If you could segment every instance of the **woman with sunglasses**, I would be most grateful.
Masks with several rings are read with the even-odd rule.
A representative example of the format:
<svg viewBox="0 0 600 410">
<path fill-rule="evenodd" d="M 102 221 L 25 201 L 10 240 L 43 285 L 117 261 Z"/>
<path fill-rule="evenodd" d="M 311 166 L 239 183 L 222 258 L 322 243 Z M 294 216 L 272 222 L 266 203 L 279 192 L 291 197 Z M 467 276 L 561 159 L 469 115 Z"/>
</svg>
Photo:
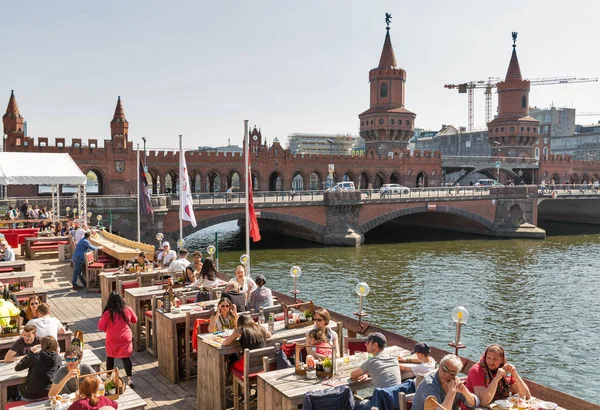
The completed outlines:
<svg viewBox="0 0 600 410">
<path fill-rule="evenodd" d="M 310 338 L 309 334 L 311 330 L 315 329 L 319 329 L 324 332 L 328 343 L 335 348 L 336 352 L 336 357 L 340 357 L 338 338 L 337 333 L 328 327 L 330 320 L 330 315 L 327 310 L 323 308 L 319 308 L 314 311 L 313 316 L 314 323 L 314 327 L 307 330 L 306 335 L 306 344 L 310 345 Z M 311 346 L 306 348 L 308 354 L 320 359 L 324 358 L 324 355 L 319 355 Z"/>
<path fill-rule="evenodd" d="M 216 312 L 211 315 L 208 327 L 208 332 L 214 332 L 235 329 L 237 326 L 238 314 L 236 305 L 232 303 L 230 299 L 226 297 L 222 297 L 219 301 Z"/>
<path fill-rule="evenodd" d="M 11 292 L 10 292 L 8 284 L 4 284 L 3 282 L 0 282 L 0 297 L 5 300 L 10 301 L 16 306 L 18 307 L 19 306 L 19 302 L 16 296 Z"/>
<path fill-rule="evenodd" d="M 478 363 L 470 368 L 465 386 L 479 398 L 483 407 L 495 400 L 507 398 L 511 394 L 518 393 L 520 396 L 531 397 L 529 389 L 518 373 L 515 366 L 506 362 L 504 349 L 496 343 L 488 346 Z"/>
<path fill-rule="evenodd" d="M 38 306 L 42 303 L 40 298 L 36 295 L 31 295 L 28 300 L 26 308 L 21 310 L 20 315 L 21 321 L 21 325 L 25 326 L 31 320 L 38 317 Z"/>
</svg>

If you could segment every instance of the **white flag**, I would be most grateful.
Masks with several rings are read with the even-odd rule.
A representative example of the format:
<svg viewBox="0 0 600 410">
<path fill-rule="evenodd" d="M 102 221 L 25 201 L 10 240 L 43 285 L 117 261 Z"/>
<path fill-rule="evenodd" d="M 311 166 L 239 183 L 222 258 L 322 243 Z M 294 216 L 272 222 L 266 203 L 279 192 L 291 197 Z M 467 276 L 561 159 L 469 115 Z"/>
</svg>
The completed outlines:
<svg viewBox="0 0 600 410">
<path fill-rule="evenodd" d="M 179 171 L 181 188 L 180 209 L 180 218 L 183 220 L 189 221 L 194 228 L 197 225 L 193 209 L 193 201 L 191 191 L 190 193 L 189 177 L 186 164 L 184 152 L 182 150 L 180 157 L 180 169 Z"/>
</svg>

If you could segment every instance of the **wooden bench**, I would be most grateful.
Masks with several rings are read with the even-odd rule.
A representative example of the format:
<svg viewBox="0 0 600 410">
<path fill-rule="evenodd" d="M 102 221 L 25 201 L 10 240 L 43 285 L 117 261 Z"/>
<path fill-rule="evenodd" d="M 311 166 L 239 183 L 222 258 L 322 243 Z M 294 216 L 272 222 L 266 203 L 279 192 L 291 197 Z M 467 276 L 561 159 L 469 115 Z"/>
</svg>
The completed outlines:
<svg viewBox="0 0 600 410">
<path fill-rule="evenodd" d="M 58 253 L 59 249 L 58 248 L 60 244 L 64 245 L 69 243 L 66 241 L 58 241 L 54 242 L 33 242 L 27 250 L 27 257 L 30 259 L 34 259 L 36 253 L 41 252 L 47 252 Z"/>
</svg>

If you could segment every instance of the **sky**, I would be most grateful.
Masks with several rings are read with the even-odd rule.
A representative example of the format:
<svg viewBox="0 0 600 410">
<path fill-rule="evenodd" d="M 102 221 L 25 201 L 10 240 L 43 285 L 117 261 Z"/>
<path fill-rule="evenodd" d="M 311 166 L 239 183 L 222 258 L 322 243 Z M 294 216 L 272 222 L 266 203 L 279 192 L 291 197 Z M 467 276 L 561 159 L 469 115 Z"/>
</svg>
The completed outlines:
<svg viewBox="0 0 600 410">
<path fill-rule="evenodd" d="M 33 0 L 9 2 L 2 5 L 0 63 L 0 103 L 6 104 L 13 88 L 28 128 L 28 136 L 110 139 L 110 124 L 119 94 L 129 123 L 129 139 L 136 144 L 145 136 L 148 149 L 178 148 L 178 134 L 183 134 L 184 148 L 233 144 L 241 145 L 245 119 L 260 128 L 269 143 L 277 136 L 284 144 L 291 133 L 358 134 L 358 114 L 369 108 L 368 71 L 377 66 L 385 35 L 385 12 L 392 13 L 391 36 L 398 65 L 407 71 L 406 108 L 417 114 L 415 127 L 438 131 L 442 124 L 467 125 L 467 95 L 445 89 L 443 85 L 505 76 L 512 49 L 511 31 L 518 31 L 517 51 L 524 78 L 575 76 L 600 78 L 600 32 L 597 28 L 600 1 L 506 0 L 502 2 L 429 0 L 420 2 L 345 0 L 308 0 L 202 1 L 106 0 L 98 2 Z M 580 112 L 600 112 L 600 82 L 532 87 L 529 101 L 533 107 L 575 107 Z M 484 99 L 482 89 L 475 94 L 475 127 L 484 127 Z M 599 122 L 599 116 L 578 117 L 578 123 Z"/>
</svg>

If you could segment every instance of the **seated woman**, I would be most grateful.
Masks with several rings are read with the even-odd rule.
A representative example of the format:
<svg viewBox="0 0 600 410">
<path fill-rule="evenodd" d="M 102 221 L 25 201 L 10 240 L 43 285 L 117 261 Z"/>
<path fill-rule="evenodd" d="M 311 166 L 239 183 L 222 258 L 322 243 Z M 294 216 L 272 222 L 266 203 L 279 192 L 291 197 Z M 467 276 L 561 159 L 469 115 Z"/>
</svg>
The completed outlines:
<svg viewBox="0 0 600 410">
<path fill-rule="evenodd" d="M 31 401 L 47 397 L 52 384 L 53 377 L 61 366 L 61 359 L 58 353 L 58 342 L 53 336 L 45 336 L 41 342 L 41 351 L 38 353 L 29 353 L 15 365 L 15 371 L 21 371 L 29 368 L 26 384 L 23 390 L 23 400 L 27 401 Z"/>
<path fill-rule="evenodd" d="M 481 402 L 481 406 L 485 406 L 495 400 L 507 398 L 512 393 L 517 393 L 520 395 L 524 395 L 528 398 L 531 397 L 530 390 L 518 374 L 515 366 L 506 362 L 504 349 L 500 346 L 496 344 L 491 344 L 486 350 L 478 363 L 471 367 L 465 384 L 468 390 L 478 396 Z"/>
<path fill-rule="evenodd" d="M 241 314 L 238 319 L 238 327 L 227 337 L 223 343 L 223 345 L 229 345 L 239 339 L 242 350 L 247 349 L 251 350 L 265 347 L 266 340 L 271 337 L 271 334 L 261 326 L 254 322 L 250 314 Z M 244 363 L 243 358 L 236 361 L 232 366 L 232 370 L 244 371 Z"/>
<path fill-rule="evenodd" d="M 193 284 L 196 280 L 196 274 L 192 265 L 188 265 L 190 266 L 187 266 L 184 272 L 184 280 L 185 284 L 189 285 Z"/>
<path fill-rule="evenodd" d="M 133 268 L 137 268 L 135 267 L 140 266 L 142 270 L 143 270 L 148 267 L 151 263 L 150 262 L 146 257 L 145 251 L 141 251 L 135 258 L 135 259 L 129 262 L 127 266 L 128 269 Z"/>
<path fill-rule="evenodd" d="M 38 306 L 42 303 L 40 299 L 37 295 L 32 295 L 27 302 L 27 307 L 20 312 L 21 324 L 23 326 L 27 325 L 29 321 L 38 317 L 38 311 L 37 313 Z"/>
<path fill-rule="evenodd" d="M 319 357 L 322 358 L 326 356 L 331 357 L 332 353 L 331 345 L 327 340 L 325 333 L 322 329 L 314 328 L 309 331 L 308 336 L 308 342 L 312 345 L 314 350 Z"/>
<path fill-rule="evenodd" d="M 117 409 L 118 405 L 116 402 L 103 395 L 99 395 L 99 387 L 101 382 L 98 376 L 87 376 L 80 382 L 77 399 L 67 410 L 94 410 L 102 408 L 104 406 L 108 406 Z"/>
<path fill-rule="evenodd" d="M 246 295 L 246 297 L 257 288 L 256 284 L 253 279 L 245 274 L 245 268 L 241 265 L 237 265 L 235 273 L 235 278 L 230 279 L 230 282 L 237 282 L 239 286 L 239 292 Z"/>
<path fill-rule="evenodd" d="M 211 288 L 217 286 L 219 282 L 217 275 L 218 273 L 214 266 L 212 259 L 207 259 L 202 263 L 202 267 L 197 279 L 190 285 L 193 287 L 198 287 Z"/>
<path fill-rule="evenodd" d="M 338 338 L 337 333 L 328 327 L 330 320 L 330 314 L 326 309 L 320 308 L 314 311 L 313 315 L 313 319 L 315 324 L 313 328 L 309 329 L 306 333 L 306 343 L 310 344 L 309 338 L 309 334 L 311 330 L 315 329 L 319 329 L 323 331 L 328 343 L 335 348 L 336 352 L 336 357 L 340 357 Z M 325 357 L 323 355 L 319 355 L 313 348 L 307 346 L 307 353 L 319 359 L 323 359 Z"/>
<path fill-rule="evenodd" d="M 219 301 L 217 311 L 211 315 L 208 330 L 210 332 L 222 331 L 230 329 L 235 329 L 237 326 L 238 315 L 236 307 L 228 298 L 222 297 Z"/>
<path fill-rule="evenodd" d="M 430 356 L 430 348 L 425 342 L 418 342 L 411 353 L 411 355 L 416 353 L 417 359 L 408 359 L 401 357 L 397 357 L 400 363 L 399 367 L 402 372 L 413 372 L 417 376 L 422 376 L 436 369 L 436 362 L 434 358 Z"/>
<path fill-rule="evenodd" d="M 266 278 L 262 275 L 257 275 L 255 281 L 257 288 L 255 291 L 250 294 L 249 301 L 249 309 L 254 309 L 255 312 L 259 312 L 260 308 L 265 308 L 273 306 L 272 291 L 264 285 L 266 284 Z"/>
</svg>

